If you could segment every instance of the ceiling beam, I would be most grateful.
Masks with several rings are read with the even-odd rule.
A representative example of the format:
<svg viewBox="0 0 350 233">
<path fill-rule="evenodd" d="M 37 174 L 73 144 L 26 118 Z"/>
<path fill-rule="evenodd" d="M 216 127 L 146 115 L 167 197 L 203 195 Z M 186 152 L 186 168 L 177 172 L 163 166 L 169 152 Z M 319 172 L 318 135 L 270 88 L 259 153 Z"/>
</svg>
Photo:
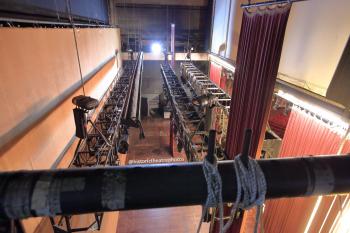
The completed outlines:
<svg viewBox="0 0 350 233">
<path fill-rule="evenodd" d="M 140 4 L 122 3 L 117 3 L 114 5 L 118 8 L 129 8 L 127 9 L 133 8 L 137 9 L 135 8 L 141 9 L 139 8 L 146 9 L 171 9 L 188 10 L 206 10 L 207 8 L 207 6 L 198 6 L 180 5 L 171 5 L 153 4 Z"/>
<path fill-rule="evenodd" d="M 191 6 L 207 6 L 208 4 L 208 0 L 175 0 L 177 1 L 171 0 L 115 0 L 115 3 L 120 4 L 125 4 L 125 3 L 129 4 L 133 4 L 138 5 L 138 4 L 153 5 L 172 5 Z"/>
</svg>

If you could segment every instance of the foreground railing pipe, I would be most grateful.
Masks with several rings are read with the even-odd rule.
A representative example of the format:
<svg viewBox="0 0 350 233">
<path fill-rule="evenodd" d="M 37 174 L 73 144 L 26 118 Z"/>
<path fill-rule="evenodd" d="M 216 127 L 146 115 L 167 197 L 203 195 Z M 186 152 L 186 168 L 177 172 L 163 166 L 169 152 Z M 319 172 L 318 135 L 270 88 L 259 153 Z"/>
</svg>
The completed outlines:
<svg viewBox="0 0 350 233">
<path fill-rule="evenodd" d="M 95 212 L 165 207 L 204 204 L 207 194 L 206 183 L 202 170 L 201 163 L 180 163 L 176 164 L 168 164 L 98 168 L 28 171 L 4 172 L 0 174 L 0 217 L 4 219 L 19 219 L 34 216 L 69 215 Z M 315 157 L 259 160 L 258 161 L 266 177 L 267 185 L 267 191 L 266 198 L 294 197 L 330 194 L 350 192 L 350 156 L 319 156 Z M 222 193 L 225 202 L 234 202 L 236 194 L 236 181 L 233 161 L 219 162 L 218 168 L 222 177 L 223 187 Z"/>
</svg>

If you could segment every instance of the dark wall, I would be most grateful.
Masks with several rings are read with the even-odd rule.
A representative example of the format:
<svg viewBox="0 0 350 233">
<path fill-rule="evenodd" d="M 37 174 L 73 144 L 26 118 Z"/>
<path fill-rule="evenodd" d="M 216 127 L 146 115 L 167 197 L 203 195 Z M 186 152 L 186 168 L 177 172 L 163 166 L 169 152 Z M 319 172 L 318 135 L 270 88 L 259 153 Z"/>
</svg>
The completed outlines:
<svg viewBox="0 0 350 233">
<path fill-rule="evenodd" d="M 162 93 L 163 89 L 163 81 L 160 70 L 160 64 L 164 61 L 144 61 L 143 71 L 142 78 L 142 82 L 141 95 L 143 98 L 147 98 L 149 112 L 153 109 L 157 109 L 159 106 L 159 95 Z"/>
<path fill-rule="evenodd" d="M 146 60 L 145 59 L 144 64 L 142 79 L 142 89 L 141 89 L 143 98 L 144 97 L 149 97 L 153 98 L 159 95 L 163 90 L 163 79 L 161 75 L 160 69 L 160 65 L 164 62 L 162 61 L 154 61 Z M 193 64 L 203 72 L 208 75 L 208 62 L 206 61 L 193 61 Z M 176 61 L 174 70 L 178 77 L 180 77 L 180 67 L 181 61 Z"/>
<path fill-rule="evenodd" d="M 200 52 L 206 51 L 208 47 L 208 30 L 211 20 L 208 14 L 208 6 L 181 6 L 173 5 L 125 4 L 117 2 L 115 5 L 116 9 L 117 25 L 121 27 L 122 43 L 122 47 L 125 52 L 129 48 L 135 50 L 141 49 L 146 52 L 150 52 L 150 45 L 155 41 L 163 43 L 163 47 L 169 46 L 170 40 L 170 24 L 175 22 L 175 35 L 176 39 L 175 42 L 176 52 L 184 52 L 188 45 L 194 47 L 195 51 Z"/>
<path fill-rule="evenodd" d="M 346 107 L 350 107 L 350 36 L 349 38 L 338 65 L 327 91 L 326 97 L 337 102 L 342 104 Z"/>
<path fill-rule="evenodd" d="M 67 8 L 67 0 L 0 0 L 0 13 L 1 17 L 19 18 L 43 20 L 64 21 L 68 20 L 69 14 Z M 71 11 L 75 21 L 84 22 L 88 21 L 94 22 L 98 22 L 108 24 L 108 4 L 107 0 L 69 0 L 71 7 Z"/>
<path fill-rule="evenodd" d="M 142 96 L 147 97 L 153 98 L 159 95 L 162 91 L 163 81 L 160 70 L 160 66 L 163 61 L 144 61 L 144 64 L 142 78 L 142 86 L 141 93 L 142 91 Z"/>
</svg>

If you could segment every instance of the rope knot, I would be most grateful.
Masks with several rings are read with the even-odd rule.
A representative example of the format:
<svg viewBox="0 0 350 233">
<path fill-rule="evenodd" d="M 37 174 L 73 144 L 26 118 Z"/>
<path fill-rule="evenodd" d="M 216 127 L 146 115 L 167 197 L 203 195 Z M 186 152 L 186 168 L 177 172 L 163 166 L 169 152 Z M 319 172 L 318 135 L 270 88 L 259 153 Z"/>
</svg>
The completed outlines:
<svg viewBox="0 0 350 233">
<path fill-rule="evenodd" d="M 217 164 L 212 164 L 206 159 L 204 159 L 203 164 L 203 171 L 207 184 L 207 190 L 208 194 L 207 199 L 205 205 L 207 207 L 216 207 L 219 205 L 218 204 L 222 203 L 222 184 L 221 177 L 218 171 Z"/>
<path fill-rule="evenodd" d="M 206 158 L 204 158 L 202 167 L 204 175 L 206 180 L 207 186 L 207 191 L 208 193 L 205 205 L 203 207 L 202 214 L 199 225 L 197 229 L 197 233 L 199 233 L 201 228 L 201 225 L 204 219 L 204 217 L 210 206 L 211 207 L 217 207 L 218 205 L 219 209 L 220 219 L 224 218 L 223 217 L 223 210 L 222 189 L 222 182 L 221 177 L 218 170 L 216 159 L 215 160 L 213 164 L 209 162 Z M 223 227 L 223 221 L 220 221 L 220 229 L 224 228 Z"/>
<path fill-rule="evenodd" d="M 236 175 L 237 185 L 237 193 L 240 195 L 237 195 L 238 201 L 239 202 L 238 207 L 242 209 L 249 209 L 255 206 L 260 206 L 264 203 L 265 199 L 266 189 L 266 182 L 264 174 L 261 169 L 256 160 L 250 159 L 248 161 L 248 168 L 243 164 L 241 160 L 241 154 L 235 157 L 234 163 Z M 243 190 L 243 198 L 244 199 L 240 200 L 241 195 Z"/>
<path fill-rule="evenodd" d="M 261 213 L 261 207 L 264 203 L 267 186 L 264 174 L 256 160 L 248 158 L 247 168 L 241 160 L 241 155 L 237 155 L 234 160 L 234 167 L 235 169 L 237 190 L 236 199 L 230 213 L 230 219 L 225 225 L 223 222 L 223 211 L 222 188 L 222 181 L 218 169 L 216 161 L 212 164 L 206 159 L 204 159 L 202 168 L 206 181 L 208 194 L 206 202 L 203 208 L 202 217 L 198 228 L 197 229 L 197 233 L 199 233 L 204 216 L 209 207 L 219 207 L 220 225 L 219 233 L 225 233 L 230 227 L 233 221 L 235 215 L 238 208 L 245 209 L 249 209 L 257 205 L 256 220 L 254 231 L 256 233 L 257 231 Z"/>
</svg>

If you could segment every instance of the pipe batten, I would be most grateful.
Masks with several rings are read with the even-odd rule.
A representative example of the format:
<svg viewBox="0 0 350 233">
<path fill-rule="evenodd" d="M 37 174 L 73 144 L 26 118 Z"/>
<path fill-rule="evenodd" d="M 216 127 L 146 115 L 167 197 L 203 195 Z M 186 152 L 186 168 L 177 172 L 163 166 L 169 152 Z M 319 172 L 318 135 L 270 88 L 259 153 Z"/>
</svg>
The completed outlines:
<svg viewBox="0 0 350 233">
<path fill-rule="evenodd" d="M 19 219 L 36 216 L 70 215 L 97 212 L 166 207 L 204 204 L 207 194 L 207 188 L 201 162 L 194 163 L 163 164 L 151 165 L 137 165 L 120 167 L 87 168 L 52 170 L 26 171 L 6 172 L 0 173 L 0 219 Z M 292 158 L 257 160 L 264 174 L 267 184 L 266 198 L 297 197 L 316 195 L 324 195 L 350 192 L 350 174 L 348 170 L 350 163 L 350 156 L 321 156 L 298 158 Z M 234 202 L 237 193 L 235 173 L 233 161 L 218 162 L 218 167 L 222 180 L 222 193 L 224 202 Z"/>
</svg>

